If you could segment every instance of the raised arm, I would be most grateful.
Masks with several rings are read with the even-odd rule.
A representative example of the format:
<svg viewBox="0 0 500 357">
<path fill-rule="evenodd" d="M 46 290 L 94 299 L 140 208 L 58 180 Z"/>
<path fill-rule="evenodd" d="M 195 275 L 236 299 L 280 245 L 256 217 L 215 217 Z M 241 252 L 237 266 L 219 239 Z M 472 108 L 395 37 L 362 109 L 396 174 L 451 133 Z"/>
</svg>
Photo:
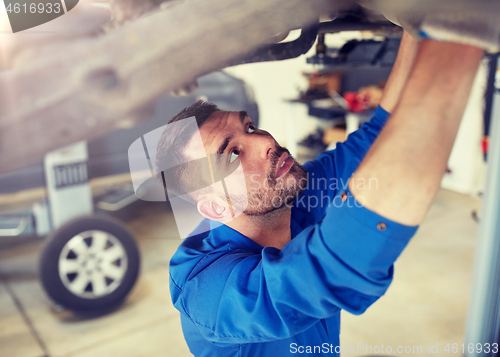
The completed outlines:
<svg viewBox="0 0 500 357">
<path fill-rule="evenodd" d="M 459 125 L 468 99 L 478 66 L 483 56 L 483 50 L 474 47 L 447 42 L 441 42 L 422 40 L 419 46 L 413 67 L 398 104 L 388 97 L 385 105 L 395 105 L 394 111 L 377 139 L 354 174 L 349 186 L 351 193 L 369 209 L 389 219 L 408 225 L 416 225 L 421 223 L 439 188 Z M 377 178 L 379 187 L 357 187 L 351 183 L 358 179 Z"/>
<path fill-rule="evenodd" d="M 343 143 L 338 144 L 335 150 L 327 152 L 321 155 L 314 161 L 306 163 L 307 171 L 314 171 L 316 175 L 322 170 L 318 167 L 324 168 L 325 172 L 328 171 L 327 180 L 336 180 L 338 184 L 333 186 L 339 189 L 325 189 L 323 194 L 327 194 L 331 200 L 341 190 L 345 190 L 348 182 L 375 140 L 381 131 L 387 120 L 388 112 L 392 112 L 399 100 L 403 89 L 406 83 L 415 58 L 418 46 L 418 40 L 414 38 L 405 31 L 403 34 L 397 57 L 384 90 L 380 105 L 382 109 L 377 108 L 373 117 L 369 122 L 364 124 L 359 130 L 349 135 L 348 139 Z M 309 193 L 318 196 L 323 193 L 316 191 Z M 323 208 L 323 212 L 325 207 L 317 207 L 317 209 Z"/>
<path fill-rule="evenodd" d="M 388 112 L 392 113 L 401 96 L 401 94 L 406 83 L 416 55 L 418 46 L 418 40 L 413 37 L 404 30 L 397 57 L 390 74 L 381 99 L 380 106 Z"/>
</svg>

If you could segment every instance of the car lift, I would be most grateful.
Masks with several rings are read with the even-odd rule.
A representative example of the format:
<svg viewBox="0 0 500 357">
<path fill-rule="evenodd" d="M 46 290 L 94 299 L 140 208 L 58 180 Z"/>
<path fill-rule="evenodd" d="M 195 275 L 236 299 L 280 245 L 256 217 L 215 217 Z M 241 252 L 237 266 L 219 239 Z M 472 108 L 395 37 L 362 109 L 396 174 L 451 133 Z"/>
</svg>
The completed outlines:
<svg viewBox="0 0 500 357">
<path fill-rule="evenodd" d="M 500 218 L 500 123 L 500 75 L 498 71 L 500 67 L 500 55 L 491 56 L 487 91 L 486 96 L 487 105 L 485 115 L 490 114 L 491 123 L 490 140 L 491 145 L 488 151 L 488 165 L 485 192 L 482 204 L 481 215 L 478 233 L 478 241 L 475 254 L 474 269 L 464 345 L 462 350 L 466 357 L 483 357 L 497 355 L 492 345 L 496 342 L 498 347 L 500 331 Z M 488 351 L 485 347 L 487 343 L 490 347 Z"/>
<path fill-rule="evenodd" d="M 0 237 L 36 236 L 41 237 L 48 236 L 40 258 L 39 273 L 42 285 L 47 293 L 58 305 L 77 312 L 100 311 L 114 307 L 122 302 L 138 278 L 140 260 L 137 243 L 121 221 L 102 215 L 101 211 L 114 212 L 137 200 L 134 192 L 127 189 L 107 193 L 96 203 L 99 213 L 94 215 L 94 204 L 87 166 L 88 156 L 87 143 L 82 141 L 44 155 L 44 164 L 47 198 L 33 204 L 32 208 L 13 213 L 0 213 Z"/>
</svg>

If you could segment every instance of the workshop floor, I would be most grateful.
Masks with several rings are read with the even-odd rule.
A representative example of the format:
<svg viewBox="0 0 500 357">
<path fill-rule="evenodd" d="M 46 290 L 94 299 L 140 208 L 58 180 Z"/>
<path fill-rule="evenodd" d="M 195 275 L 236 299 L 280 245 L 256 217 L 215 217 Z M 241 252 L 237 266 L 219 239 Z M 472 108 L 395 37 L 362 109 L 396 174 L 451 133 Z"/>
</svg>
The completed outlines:
<svg viewBox="0 0 500 357">
<path fill-rule="evenodd" d="M 37 278 L 37 262 L 42 242 L 29 240 L 21 244 L 11 243 L 0 246 L 0 357 L 7 357 L 102 357 L 169 356 L 182 357 L 191 355 L 183 339 L 178 312 L 171 306 L 168 288 L 168 262 L 180 242 L 171 213 L 161 205 L 138 203 L 128 209 L 123 218 L 137 239 L 142 255 L 142 272 L 138 283 L 123 306 L 116 311 L 105 316 L 90 318 L 79 317 L 53 306 L 44 293 Z M 470 291 L 471 273 L 477 226 L 471 217 L 471 211 L 479 207 L 480 201 L 476 198 L 442 190 L 439 194 L 426 220 L 396 265 L 395 280 L 386 295 L 362 316 L 343 315 L 341 339 L 343 346 L 365 347 L 341 355 L 348 356 L 376 355 L 376 346 L 393 346 L 393 355 L 406 356 L 423 356 L 429 345 L 439 344 L 439 355 L 454 355 L 443 350 L 447 343 L 462 343 L 466 314 Z M 394 353 L 397 346 L 423 346 L 423 353 Z M 373 353 L 364 349 L 371 347 Z"/>
</svg>

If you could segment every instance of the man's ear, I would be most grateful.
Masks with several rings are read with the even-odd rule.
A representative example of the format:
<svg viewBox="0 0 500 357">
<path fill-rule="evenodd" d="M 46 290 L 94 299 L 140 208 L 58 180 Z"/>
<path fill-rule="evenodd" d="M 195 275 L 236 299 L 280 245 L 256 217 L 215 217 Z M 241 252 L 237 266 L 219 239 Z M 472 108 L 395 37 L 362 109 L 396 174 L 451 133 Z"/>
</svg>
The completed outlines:
<svg viewBox="0 0 500 357">
<path fill-rule="evenodd" d="M 197 208 L 200 214 L 206 218 L 216 221 L 223 222 L 228 221 L 232 219 L 232 215 L 227 202 L 215 196 L 211 195 L 209 196 L 202 196 L 197 204 Z"/>
</svg>

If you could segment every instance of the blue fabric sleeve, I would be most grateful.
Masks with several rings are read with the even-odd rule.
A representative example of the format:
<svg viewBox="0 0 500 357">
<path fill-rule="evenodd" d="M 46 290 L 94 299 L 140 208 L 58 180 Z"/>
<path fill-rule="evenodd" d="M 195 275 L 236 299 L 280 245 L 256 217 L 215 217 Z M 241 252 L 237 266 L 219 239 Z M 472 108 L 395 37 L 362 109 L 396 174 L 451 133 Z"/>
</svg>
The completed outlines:
<svg viewBox="0 0 500 357">
<path fill-rule="evenodd" d="M 310 213 L 319 218 L 324 217 L 326 204 L 314 204 L 313 196 L 322 201 L 333 200 L 336 195 L 348 187 L 348 181 L 361 162 L 382 129 L 390 114 L 380 106 L 378 106 L 372 118 L 369 122 L 363 124 L 360 129 L 350 134 L 344 143 L 339 143 L 334 150 L 328 151 L 318 156 L 316 160 L 305 163 L 304 168 L 308 172 L 309 178 L 309 183 L 307 188 L 298 200 L 295 205 L 299 210 L 305 209 Z"/>
<path fill-rule="evenodd" d="M 346 181 L 355 171 L 382 129 L 390 114 L 380 106 L 378 106 L 372 118 L 369 122 L 363 124 L 360 129 L 350 134 L 344 143 L 339 143 L 334 150 L 320 154 L 316 160 L 306 163 L 306 165 L 323 166 L 326 170 L 333 169 L 328 174 L 332 177 L 336 178 L 340 181 Z"/>
<path fill-rule="evenodd" d="M 310 328 L 322 319 L 331 317 L 343 309 L 355 314 L 362 313 L 387 290 L 393 275 L 393 264 L 417 229 L 388 220 L 361 206 L 346 188 L 343 200 L 332 200 L 322 209 L 325 213 L 313 224 L 304 229 L 281 250 L 269 247 L 263 248 L 260 255 L 245 249 L 232 249 L 230 245 L 203 258 L 192 272 L 182 289 L 176 286 L 176 306 L 192 320 L 205 338 L 219 345 L 263 342 L 287 338 Z M 334 162 L 339 157 L 349 161 L 353 157 L 359 162 L 376 136 L 386 118 L 367 124 L 359 133 L 353 133 L 342 147 L 337 158 L 332 151 L 321 158 L 323 165 L 313 167 L 318 173 L 329 174 L 333 171 L 348 178 L 358 165 L 345 162 Z M 224 225 L 220 231 L 230 236 L 240 234 Z"/>
</svg>

